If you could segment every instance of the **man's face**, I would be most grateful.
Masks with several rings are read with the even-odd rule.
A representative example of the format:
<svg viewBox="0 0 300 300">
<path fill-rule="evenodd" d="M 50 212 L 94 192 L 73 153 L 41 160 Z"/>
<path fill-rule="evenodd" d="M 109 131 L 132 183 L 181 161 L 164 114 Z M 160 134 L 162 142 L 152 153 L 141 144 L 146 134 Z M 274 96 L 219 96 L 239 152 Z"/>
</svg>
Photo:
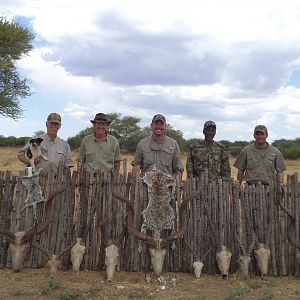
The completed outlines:
<svg viewBox="0 0 300 300">
<path fill-rule="evenodd" d="M 103 135 L 106 134 L 107 129 L 108 127 L 108 123 L 106 122 L 99 121 L 101 122 L 94 122 L 93 124 L 95 131 L 95 133 L 99 135 Z"/>
<path fill-rule="evenodd" d="M 216 128 L 213 126 L 208 126 L 210 127 L 205 128 L 203 132 L 205 136 L 205 140 L 208 141 L 213 141 L 214 138 L 216 133 Z"/>
<path fill-rule="evenodd" d="M 260 146 L 260 145 L 264 145 L 266 142 L 266 138 L 267 140 L 268 135 L 267 133 L 260 131 L 258 131 L 254 133 L 254 135 L 255 143 Z"/>
<path fill-rule="evenodd" d="M 47 132 L 48 134 L 53 136 L 57 136 L 57 134 L 61 126 L 61 124 L 54 122 L 48 122 L 47 120 L 46 124 Z"/>
<path fill-rule="evenodd" d="M 158 137 L 161 136 L 165 135 L 166 129 L 166 125 L 163 121 L 159 120 L 158 120 L 153 123 L 151 123 L 151 128 L 154 135 Z"/>
</svg>

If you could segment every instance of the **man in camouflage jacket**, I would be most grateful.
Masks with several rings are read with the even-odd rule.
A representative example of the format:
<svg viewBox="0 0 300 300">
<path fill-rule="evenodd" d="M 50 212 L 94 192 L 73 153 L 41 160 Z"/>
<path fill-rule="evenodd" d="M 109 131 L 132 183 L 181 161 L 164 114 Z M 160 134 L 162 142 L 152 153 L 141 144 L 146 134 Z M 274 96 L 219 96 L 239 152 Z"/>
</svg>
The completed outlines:
<svg viewBox="0 0 300 300">
<path fill-rule="evenodd" d="M 203 128 L 203 133 L 206 138 L 202 141 L 197 141 L 191 144 L 189 148 L 187 162 L 186 166 L 187 172 L 187 177 L 197 177 L 201 175 L 201 173 L 208 171 L 208 180 L 212 181 L 221 178 L 224 180 L 228 180 L 231 176 L 231 172 L 228 155 L 223 145 L 213 140 L 216 133 L 216 126 L 215 122 L 211 121 L 206 121 Z"/>
</svg>

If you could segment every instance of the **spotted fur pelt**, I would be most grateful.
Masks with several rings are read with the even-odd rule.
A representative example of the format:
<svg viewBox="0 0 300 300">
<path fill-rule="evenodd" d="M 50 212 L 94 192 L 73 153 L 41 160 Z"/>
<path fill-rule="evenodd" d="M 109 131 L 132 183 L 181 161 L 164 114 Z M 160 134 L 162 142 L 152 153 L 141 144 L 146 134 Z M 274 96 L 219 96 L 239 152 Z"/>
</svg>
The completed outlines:
<svg viewBox="0 0 300 300">
<path fill-rule="evenodd" d="M 156 239 L 160 239 L 160 234 L 163 229 L 174 229 L 175 214 L 173 209 L 169 203 L 171 199 L 170 191 L 170 187 L 175 188 L 176 184 L 176 180 L 170 175 L 166 173 L 154 170 L 148 172 L 144 175 L 143 180 L 147 184 L 148 192 L 148 197 L 149 201 L 147 207 L 142 213 L 144 220 L 141 230 L 149 229 L 153 231 L 153 237 Z"/>
</svg>

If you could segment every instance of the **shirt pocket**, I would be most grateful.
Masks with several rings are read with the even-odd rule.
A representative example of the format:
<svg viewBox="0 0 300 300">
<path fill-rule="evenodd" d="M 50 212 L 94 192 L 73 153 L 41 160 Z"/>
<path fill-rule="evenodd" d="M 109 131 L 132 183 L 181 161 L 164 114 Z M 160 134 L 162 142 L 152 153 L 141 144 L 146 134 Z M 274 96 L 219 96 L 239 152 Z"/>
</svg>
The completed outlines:
<svg viewBox="0 0 300 300">
<path fill-rule="evenodd" d="M 64 152 L 60 150 L 57 150 L 57 155 L 58 161 L 63 161 L 64 162 L 66 158 L 66 156 Z"/>
<path fill-rule="evenodd" d="M 275 171 L 275 155 L 267 155 L 265 160 L 264 161 L 264 166 L 269 169 L 273 171 Z"/>
<path fill-rule="evenodd" d="M 173 158 L 174 158 L 175 150 L 174 148 L 163 148 L 162 151 L 162 161 L 165 166 L 172 166 Z"/>
<path fill-rule="evenodd" d="M 146 166 L 153 165 L 155 163 L 154 158 L 154 151 L 153 151 L 150 149 L 144 149 L 143 165 Z"/>
<path fill-rule="evenodd" d="M 258 160 L 254 158 L 248 158 L 247 163 L 247 169 L 254 169 L 258 168 Z"/>
</svg>

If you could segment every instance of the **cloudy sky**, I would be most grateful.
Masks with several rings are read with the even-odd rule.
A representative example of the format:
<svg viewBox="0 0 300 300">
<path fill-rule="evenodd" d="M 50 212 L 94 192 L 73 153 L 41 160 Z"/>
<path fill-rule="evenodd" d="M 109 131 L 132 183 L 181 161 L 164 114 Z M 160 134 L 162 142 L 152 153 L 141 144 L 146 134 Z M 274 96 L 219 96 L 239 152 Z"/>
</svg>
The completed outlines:
<svg viewBox="0 0 300 300">
<path fill-rule="evenodd" d="M 48 114 L 55 111 L 62 115 L 64 121 L 59 135 L 66 139 L 91 125 L 89 121 L 98 112 L 115 112 L 140 118 L 142 127 L 148 125 L 154 114 L 161 113 L 165 115 L 169 124 L 183 132 L 185 138 L 202 137 L 202 125 L 207 120 L 214 120 L 217 124 L 217 140 L 251 140 L 254 126 L 258 124 L 266 124 L 269 130 L 269 141 L 281 138 L 293 139 L 300 136 L 300 2 L 291 0 L 279 1 L 248 0 L 243 1 L 191 0 L 179 1 L 99 0 L 1 0 L 0 13 L 30 28 L 36 35 L 33 52 L 18 63 L 20 72 L 29 78 L 34 94 L 22 101 L 25 116 L 17 122 L 0 116 L 0 135 L 30 136 L 36 131 L 45 129 L 44 123 Z"/>
</svg>

